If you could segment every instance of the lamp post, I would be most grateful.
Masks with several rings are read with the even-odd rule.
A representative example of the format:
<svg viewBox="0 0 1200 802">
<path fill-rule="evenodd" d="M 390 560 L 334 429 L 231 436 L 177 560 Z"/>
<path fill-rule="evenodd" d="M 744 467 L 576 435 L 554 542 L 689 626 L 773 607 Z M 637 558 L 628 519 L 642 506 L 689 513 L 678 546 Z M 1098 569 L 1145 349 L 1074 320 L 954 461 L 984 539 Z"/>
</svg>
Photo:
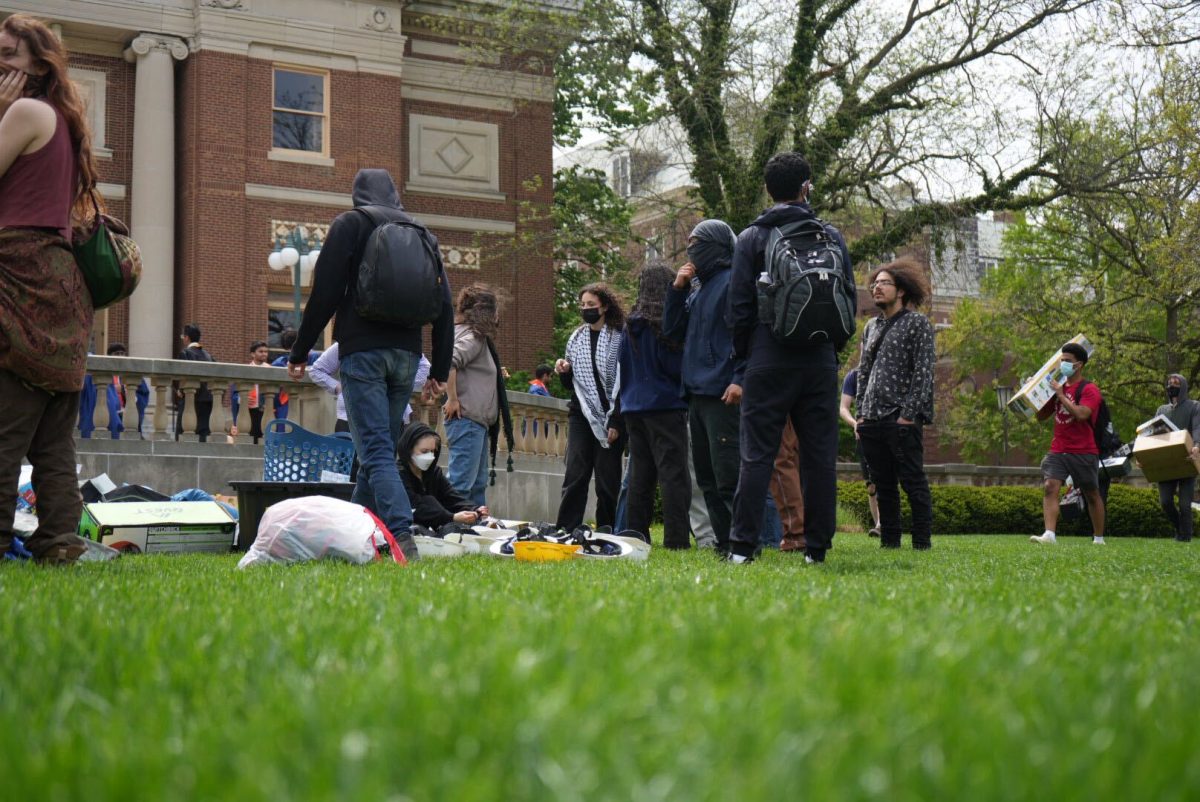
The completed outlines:
<svg viewBox="0 0 1200 802">
<path fill-rule="evenodd" d="M 1003 464 L 1007 464 L 1008 443 L 1009 431 L 1009 414 L 1008 405 L 1012 398 L 1014 390 L 1012 386 L 997 386 L 995 389 L 997 399 L 997 403 L 1002 415 L 1003 435 Z"/>
<path fill-rule="evenodd" d="M 292 269 L 294 313 L 294 325 L 298 332 L 302 314 L 301 305 L 301 288 L 310 278 L 320 254 L 320 240 L 315 240 L 313 248 L 309 249 L 301 226 L 296 225 L 286 238 L 277 236 L 274 250 L 268 257 L 269 268 L 276 271 Z"/>
</svg>

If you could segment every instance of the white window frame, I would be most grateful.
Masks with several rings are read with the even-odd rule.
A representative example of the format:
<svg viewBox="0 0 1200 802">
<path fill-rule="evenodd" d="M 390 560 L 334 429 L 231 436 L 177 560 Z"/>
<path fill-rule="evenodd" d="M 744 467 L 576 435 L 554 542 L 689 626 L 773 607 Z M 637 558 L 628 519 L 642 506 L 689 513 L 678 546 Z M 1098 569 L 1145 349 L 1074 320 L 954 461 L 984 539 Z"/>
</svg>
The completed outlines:
<svg viewBox="0 0 1200 802">
<path fill-rule="evenodd" d="M 612 178 L 612 187 L 615 193 L 621 197 L 626 198 L 631 195 L 631 160 L 630 153 L 626 152 L 615 154 L 611 162 Z"/>
<path fill-rule="evenodd" d="M 68 69 L 70 79 L 85 91 L 88 101 L 85 105 L 87 118 L 91 133 L 91 144 L 94 157 L 111 160 L 113 153 L 106 145 L 106 113 L 107 73 L 102 70 L 72 67 Z"/>
<path fill-rule="evenodd" d="M 323 69 L 279 62 L 274 62 L 272 66 L 271 97 L 271 145 L 270 154 L 276 156 L 294 157 L 298 159 L 328 159 L 330 147 L 330 71 Z M 319 113 L 300 110 L 276 107 L 275 103 L 276 89 L 276 74 L 280 70 L 318 76 L 323 79 L 323 111 Z M 322 118 L 322 142 L 320 151 L 277 147 L 274 141 L 274 116 L 276 112 L 311 116 Z"/>
</svg>

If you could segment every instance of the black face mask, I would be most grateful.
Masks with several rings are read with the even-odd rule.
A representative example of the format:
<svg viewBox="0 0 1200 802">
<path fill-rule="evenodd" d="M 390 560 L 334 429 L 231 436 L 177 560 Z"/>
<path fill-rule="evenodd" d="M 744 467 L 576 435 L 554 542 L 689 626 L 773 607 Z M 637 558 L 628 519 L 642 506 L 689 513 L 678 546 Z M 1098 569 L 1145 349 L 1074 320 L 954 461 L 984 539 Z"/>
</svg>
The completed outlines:
<svg viewBox="0 0 1200 802">
<path fill-rule="evenodd" d="M 732 251 L 727 245 L 710 240 L 700 240 L 687 246 L 687 253 L 689 260 L 695 266 L 697 275 L 702 281 L 706 281 L 718 272 L 731 266 Z"/>
<path fill-rule="evenodd" d="M 599 321 L 601 317 L 601 312 L 599 308 L 589 308 L 581 310 L 581 316 L 584 322 L 591 325 Z"/>
<path fill-rule="evenodd" d="M 1179 386 L 1171 386 L 1167 388 L 1167 394 L 1170 399 L 1175 399 L 1179 397 L 1181 389 Z"/>
</svg>

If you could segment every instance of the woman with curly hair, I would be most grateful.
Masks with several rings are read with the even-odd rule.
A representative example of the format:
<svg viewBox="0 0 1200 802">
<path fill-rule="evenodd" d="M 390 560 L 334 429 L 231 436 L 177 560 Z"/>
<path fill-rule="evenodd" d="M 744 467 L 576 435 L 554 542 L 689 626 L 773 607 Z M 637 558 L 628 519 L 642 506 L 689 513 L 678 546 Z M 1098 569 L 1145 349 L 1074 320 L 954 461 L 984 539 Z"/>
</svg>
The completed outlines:
<svg viewBox="0 0 1200 802">
<path fill-rule="evenodd" d="M 499 324 L 501 300 L 496 291 L 483 284 L 474 284 L 460 291 L 456 302 L 455 331 L 451 371 L 447 384 L 447 400 L 443 408 L 449 451 L 448 479 L 451 485 L 477 507 L 484 507 L 489 470 L 489 454 L 494 462 L 501 418 L 512 451 L 512 427 L 503 377 L 494 341 Z"/>
<path fill-rule="evenodd" d="M 691 482 L 688 466 L 687 405 L 681 394 L 682 344 L 668 339 L 662 333 L 664 302 L 676 273 L 663 263 L 652 263 L 640 272 L 638 299 L 626 326 L 619 357 L 620 373 L 624 380 L 617 407 L 628 434 L 629 450 L 628 528 L 648 535 L 653 510 L 656 485 L 662 487 L 664 530 L 664 546 L 669 549 L 687 549 L 690 545 L 688 512 L 691 501 Z"/>
<path fill-rule="evenodd" d="M 97 181 L 83 103 L 68 76 L 67 52 L 47 25 L 21 13 L 0 21 L 0 395 L 7 409 L 0 419 L 0 555 L 12 545 L 17 485 L 22 457 L 32 464 L 40 527 L 25 544 L 37 560 L 51 564 L 73 564 L 86 549 L 76 534 L 81 513 L 73 432 L 84 380 L 88 342 L 93 318 L 92 301 L 70 247 L 73 223 L 84 222 Z"/>
<path fill-rule="evenodd" d="M 556 361 L 554 369 L 571 394 L 568 410 L 568 438 L 565 471 L 557 523 L 560 528 L 571 530 L 582 524 L 593 472 L 596 478 L 596 526 L 611 526 L 615 519 L 616 503 L 620 485 L 624 438 L 610 420 L 620 388 L 619 354 L 626 320 L 618 299 L 606 284 L 594 283 L 586 286 L 578 293 L 582 323 L 568 339 L 565 357 Z"/>
</svg>

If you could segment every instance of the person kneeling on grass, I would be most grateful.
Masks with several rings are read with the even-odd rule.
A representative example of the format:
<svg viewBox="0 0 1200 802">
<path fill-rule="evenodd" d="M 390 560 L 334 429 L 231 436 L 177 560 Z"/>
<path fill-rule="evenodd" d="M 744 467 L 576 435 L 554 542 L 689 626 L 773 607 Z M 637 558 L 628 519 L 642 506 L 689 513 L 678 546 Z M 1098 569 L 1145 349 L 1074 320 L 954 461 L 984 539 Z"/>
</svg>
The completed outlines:
<svg viewBox="0 0 1200 802">
<path fill-rule="evenodd" d="M 1088 359 L 1087 351 L 1079 344 L 1069 343 L 1063 346 L 1060 370 L 1064 382 L 1050 381 L 1056 395 L 1036 414 L 1039 421 L 1054 417 L 1054 429 L 1050 452 L 1044 459 L 1041 466 L 1044 479 L 1043 509 L 1045 530 L 1041 536 L 1030 536 L 1033 542 L 1052 544 L 1056 542 L 1055 530 L 1060 510 L 1060 493 L 1063 483 L 1069 476 L 1085 497 L 1094 532 L 1093 543 L 1104 544 L 1105 506 L 1099 487 L 1099 453 L 1093 429 L 1102 400 L 1101 392 L 1093 383 L 1084 381 L 1082 374 Z"/>
<path fill-rule="evenodd" d="M 455 523 L 469 526 L 480 522 L 490 512 L 486 506 L 476 506 L 455 490 L 437 463 L 441 447 L 441 439 L 428 425 L 415 421 L 408 424 L 401 433 L 397 449 L 397 465 L 413 509 L 413 520 L 415 524 L 436 530 L 448 523 Z"/>
</svg>

